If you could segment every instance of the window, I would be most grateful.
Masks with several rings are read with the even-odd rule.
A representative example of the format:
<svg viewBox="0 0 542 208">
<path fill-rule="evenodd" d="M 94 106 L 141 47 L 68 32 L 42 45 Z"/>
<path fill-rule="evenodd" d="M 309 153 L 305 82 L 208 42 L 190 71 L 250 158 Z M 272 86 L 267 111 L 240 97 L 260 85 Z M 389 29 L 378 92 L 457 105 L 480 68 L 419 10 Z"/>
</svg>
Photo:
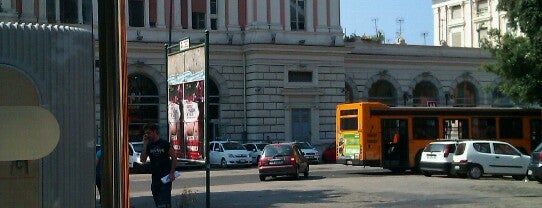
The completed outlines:
<svg viewBox="0 0 542 208">
<path fill-rule="evenodd" d="M 158 122 L 159 102 L 158 89 L 152 80 L 145 76 L 138 74 L 128 76 L 128 83 L 129 87 L 128 92 L 129 93 L 128 97 L 129 133 L 130 141 L 140 141 L 142 137 L 142 133 L 141 131 L 144 125 L 149 122 L 159 123 Z"/>
<path fill-rule="evenodd" d="M 302 71 L 288 71 L 288 81 L 291 82 L 312 82 L 312 75 L 313 73 L 309 71 L 310 72 Z"/>
<path fill-rule="evenodd" d="M 438 138 L 438 119 L 436 118 L 413 118 L 413 123 L 414 139 L 433 139 Z"/>
<path fill-rule="evenodd" d="M 476 90 L 475 86 L 471 83 L 466 81 L 462 81 L 464 82 L 459 83 L 454 90 L 454 105 L 455 107 L 459 107 L 476 106 Z"/>
<path fill-rule="evenodd" d="M 129 8 L 129 26 L 134 27 L 144 27 L 144 1 L 140 0 L 130 0 L 128 4 Z"/>
<path fill-rule="evenodd" d="M 290 0 L 290 14 L 291 30 L 296 31 L 300 31 L 305 30 L 305 1 L 303 0 Z"/>
<path fill-rule="evenodd" d="M 381 102 L 389 106 L 395 106 L 396 104 L 396 91 L 393 85 L 389 82 L 385 80 L 379 80 L 371 85 L 371 87 L 369 90 L 369 96 L 368 100 L 370 101 Z"/>
<path fill-rule="evenodd" d="M 197 12 L 193 12 L 192 15 L 192 29 L 205 29 L 205 13 Z"/>
<path fill-rule="evenodd" d="M 351 118 L 341 118 L 340 120 L 341 126 L 341 130 L 357 130 L 358 126 L 358 119 L 357 117 L 353 117 Z"/>
<path fill-rule="evenodd" d="M 212 18 L 211 21 L 211 30 L 217 30 L 217 19 L 216 18 Z"/>
<path fill-rule="evenodd" d="M 444 134 L 444 138 L 447 139 L 467 139 L 469 130 L 468 125 L 468 120 L 466 119 L 447 119 L 443 121 Z"/>
<path fill-rule="evenodd" d="M 494 150 L 495 154 L 510 155 L 519 155 L 519 153 L 513 148 L 509 145 L 500 143 L 494 143 L 493 146 L 494 146 Z"/>
<path fill-rule="evenodd" d="M 495 139 L 496 137 L 496 122 L 494 118 L 473 118 L 472 121 L 473 122 L 472 127 L 473 137 L 476 139 Z"/>
<path fill-rule="evenodd" d="M 78 20 L 78 8 L 77 1 L 61 1 L 59 2 L 60 12 L 60 21 L 63 23 L 70 23 L 75 24 L 79 23 Z"/>
<path fill-rule="evenodd" d="M 216 15 L 217 13 L 217 0 L 210 0 L 210 11 L 211 15 Z"/>
<path fill-rule="evenodd" d="M 488 1 L 486 0 L 479 0 L 477 3 L 477 9 L 476 11 L 478 16 L 482 16 L 483 15 L 488 14 Z"/>
<path fill-rule="evenodd" d="M 451 46 L 454 47 L 461 47 L 462 45 L 462 36 L 461 32 L 455 32 L 453 33 L 452 34 L 452 42 Z"/>
<path fill-rule="evenodd" d="M 482 153 L 491 153 L 490 144 L 488 143 L 473 143 L 473 146 L 476 151 Z"/>
<path fill-rule="evenodd" d="M 523 127 L 521 118 L 501 118 L 500 121 L 499 126 L 500 134 L 500 138 L 523 138 Z"/>
<path fill-rule="evenodd" d="M 458 6 L 452 6 L 451 8 L 452 12 L 451 15 L 451 19 L 457 19 L 462 18 L 462 15 L 461 6 L 457 5 Z"/>
</svg>

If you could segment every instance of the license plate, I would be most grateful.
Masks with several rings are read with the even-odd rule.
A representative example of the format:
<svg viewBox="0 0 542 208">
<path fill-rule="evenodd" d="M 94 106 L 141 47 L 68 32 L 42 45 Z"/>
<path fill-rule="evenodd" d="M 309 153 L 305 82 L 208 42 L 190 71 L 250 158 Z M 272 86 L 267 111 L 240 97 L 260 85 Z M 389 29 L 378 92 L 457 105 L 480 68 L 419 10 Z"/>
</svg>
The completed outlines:
<svg viewBox="0 0 542 208">
<path fill-rule="evenodd" d="M 269 164 L 272 165 L 276 165 L 283 164 L 283 161 L 281 160 L 277 161 L 270 161 Z"/>
<path fill-rule="evenodd" d="M 304 156 L 307 158 L 313 158 L 315 156 Z"/>
<path fill-rule="evenodd" d="M 427 159 L 435 159 L 436 157 L 437 156 L 431 155 L 427 155 Z"/>
<path fill-rule="evenodd" d="M 247 161 L 244 159 L 239 160 L 240 163 L 245 163 Z"/>
</svg>

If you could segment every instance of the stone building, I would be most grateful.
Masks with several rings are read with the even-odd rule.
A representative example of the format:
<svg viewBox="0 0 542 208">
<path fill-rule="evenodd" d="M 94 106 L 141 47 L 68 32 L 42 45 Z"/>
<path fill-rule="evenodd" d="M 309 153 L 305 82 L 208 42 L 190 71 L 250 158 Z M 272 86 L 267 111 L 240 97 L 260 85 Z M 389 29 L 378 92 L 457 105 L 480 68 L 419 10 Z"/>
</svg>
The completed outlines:
<svg viewBox="0 0 542 208">
<path fill-rule="evenodd" d="M 496 76 L 479 70 L 480 63 L 490 61 L 490 55 L 476 48 L 458 48 L 427 46 L 389 45 L 366 43 L 360 41 L 344 42 L 340 21 L 340 0 L 176 0 L 172 2 L 165 0 L 127 0 L 127 23 L 130 125 L 131 139 L 139 140 L 141 126 L 149 121 L 157 121 L 163 129 L 167 128 L 167 89 L 164 44 L 169 42 L 170 30 L 172 43 L 189 36 L 192 43 L 201 43 L 204 30 L 210 30 L 210 74 L 211 84 L 209 88 L 211 109 L 209 115 L 211 119 L 213 139 L 250 140 L 264 140 L 268 135 L 272 140 L 293 141 L 309 141 L 318 146 L 333 142 L 335 138 L 335 108 L 338 103 L 360 101 L 379 101 L 394 106 L 425 106 L 429 102 L 436 102 L 437 106 L 490 106 L 495 104 L 493 93 L 485 91 L 485 87 L 497 80 Z M 56 24 L 65 24 L 97 30 L 97 0 L 57 1 L 34 0 L 34 4 L 19 0 L 2 0 L 1 16 L 14 21 L 25 21 Z M 444 4 L 449 1 L 433 1 L 436 14 L 441 15 L 440 3 Z M 455 46 L 451 32 L 444 40 Z M 462 36 L 460 46 L 473 41 Z M 435 29 L 435 37 L 440 37 L 440 30 Z M 97 108 L 95 119 L 99 119 L 99 112 Z M 96 79 L 99 69 L 95 68 Z"/>
</svg>

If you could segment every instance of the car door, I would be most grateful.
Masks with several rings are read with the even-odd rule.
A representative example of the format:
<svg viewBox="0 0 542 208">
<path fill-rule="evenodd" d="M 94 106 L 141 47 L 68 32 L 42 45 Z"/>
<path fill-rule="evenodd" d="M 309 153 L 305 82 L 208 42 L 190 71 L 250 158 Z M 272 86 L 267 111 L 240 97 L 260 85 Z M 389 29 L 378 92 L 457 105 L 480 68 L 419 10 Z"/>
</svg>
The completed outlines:
<svg viewBox="0 0 542 208">
<path fill-rule="evenodd" d="M 472 145 L 474 152 L 469 152 L 469 155 L 467 156 L 468 160 L 474 163 L 479 164 L 481 165 L 485 173 L 493 173 L 498 170 L 492 164 L 494 160 L 494 154 L 492 154 L 491 146 L 490 142 L 476 142 L 472 143 Z"/>
<path fill-rule="evenodd" d="M 220 148 L 219 147 L 218 143 L 211 143 L 210 146 L 210 150 L 209 154 L 210 160 L 209 160 L 211 164 L 218 164 L 218 153 Z"/>
<path fill-rule="evenodd" d="M 524 165 L 523 159 L 520 152 L 519 152 L 514 148 L 510 145 L 505 143 L 493 143 L 494 159 L 491 165 L 492 165 L 496 173 L 509 174 L 524 174 L 526 170 L 525 163 Z"/>
</svg>

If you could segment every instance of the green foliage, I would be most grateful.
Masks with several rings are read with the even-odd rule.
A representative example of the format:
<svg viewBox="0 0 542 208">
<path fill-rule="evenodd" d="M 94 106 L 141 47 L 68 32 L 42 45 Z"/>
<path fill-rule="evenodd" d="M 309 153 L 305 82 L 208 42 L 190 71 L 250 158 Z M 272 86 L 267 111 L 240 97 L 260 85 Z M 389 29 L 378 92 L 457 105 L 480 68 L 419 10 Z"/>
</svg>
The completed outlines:
<svg viewBox="0 0 542 208">
<path fill-rule="evenodd" d="M 197 193 L 188 188 L 185 187 L 182 192 L 179 204 L 177 207 L 180 208 L 188 208 L 197 207 Z"/>
<path fill-rule="evenodd" d="M 377 34 L 372 36 L 364 34 L 365 35 L 359 36 L 354 33 L 348 36 L 348 35 L 344 37 L 344 41 L 347 42 L 355 42 L 358 40 L 370 42 L 379 43 L 384 43 L 385 37 L 384 33 L 382 31 L 378 31 L 378 33 Z"/>
<path fill-rule="evenodd" d="M 489 31 L 489 39 L 482 41 L 482 47 L 488 50 L 494 57 L 496 61 L 482 66 L 484 70 L 497 74 L 503 80 L 497 87 L 498 91 L 508 96 L 516 103 L 542 103 L 542 16 L 542 1 L 536 0 L 502 0 L 497 7 L 501 10 L 506 11 L 512 28 L 521 30 L 522 35 L 516 35 L 512 33 L 507 33 L 503 35 L 497 30 L 493 30 Z"/>
</svg>

